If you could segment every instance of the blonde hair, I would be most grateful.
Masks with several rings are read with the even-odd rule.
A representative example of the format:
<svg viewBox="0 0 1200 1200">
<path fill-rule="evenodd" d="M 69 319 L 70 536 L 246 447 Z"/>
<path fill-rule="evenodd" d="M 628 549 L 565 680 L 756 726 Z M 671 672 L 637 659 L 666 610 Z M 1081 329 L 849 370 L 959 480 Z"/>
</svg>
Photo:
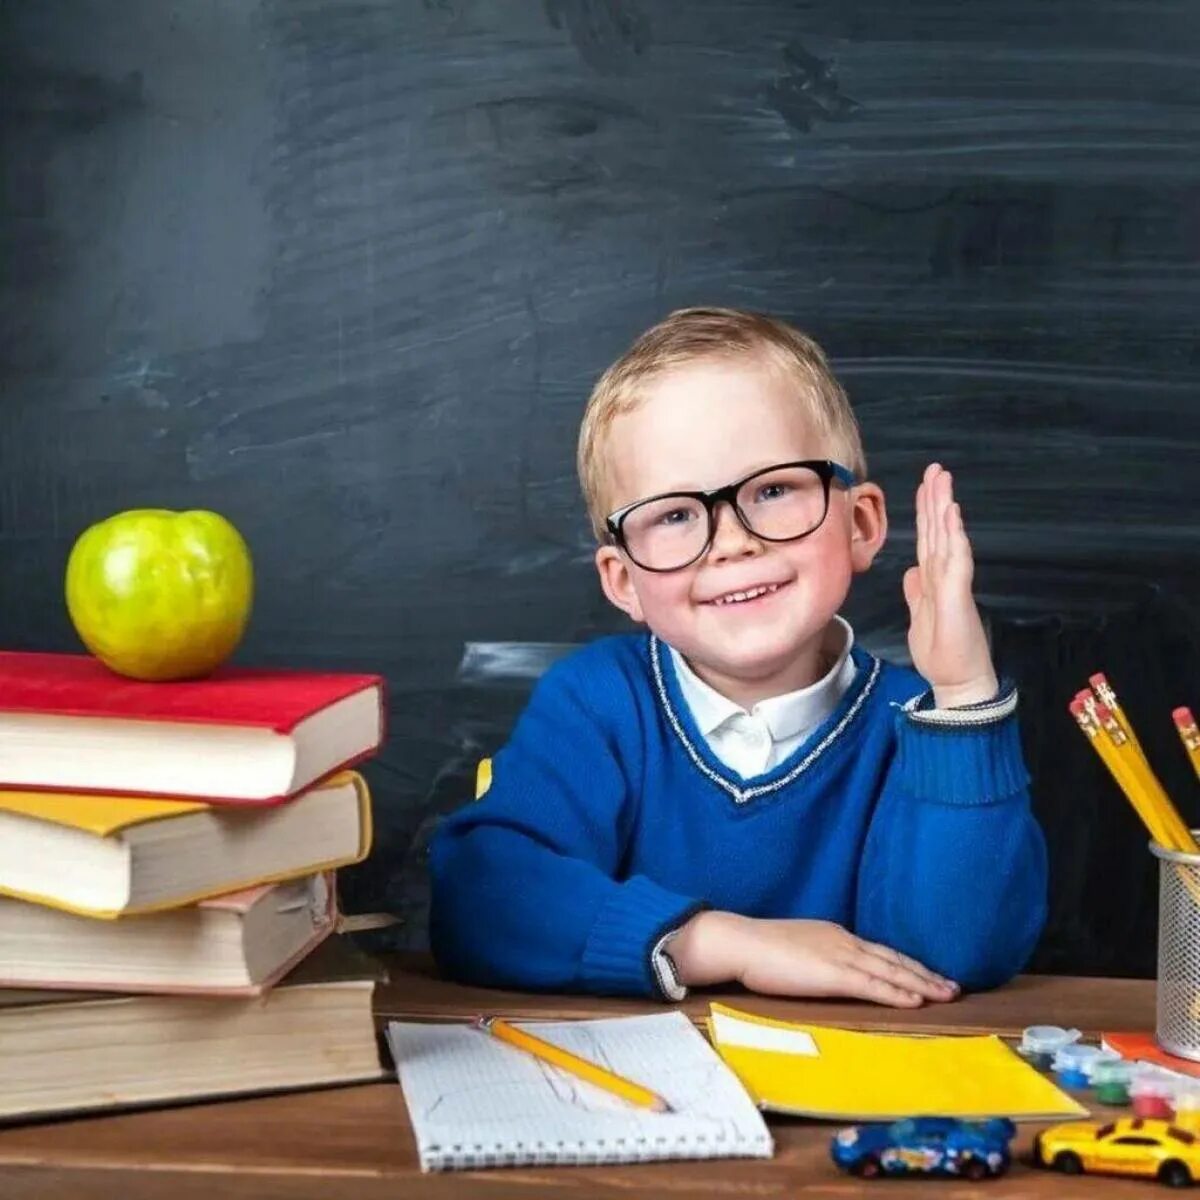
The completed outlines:
<svg viewBox="0 0 1200 1200">
<path fill-rule="evenodd" d="M 641 385 L 668 369 L 702 359 L 762 355 L 778 365 L 800 386 L 798 401 L 806 406 L 819 432 L 829 440 L 859 481 L 866 478 L 866 463 L 857 422 L 848 400 L 817 343 L 784 321 L 756 313 L 732 309 L 695 307 L 675 311 L 640 336 L 602 375 L 593 388 L 582 420 L 577 450 L 577 468 L 594 534 L 602 541 L 606 534 L 604 449 L 616 418 L 634 410 L 642 400 Z"/>
</svg>

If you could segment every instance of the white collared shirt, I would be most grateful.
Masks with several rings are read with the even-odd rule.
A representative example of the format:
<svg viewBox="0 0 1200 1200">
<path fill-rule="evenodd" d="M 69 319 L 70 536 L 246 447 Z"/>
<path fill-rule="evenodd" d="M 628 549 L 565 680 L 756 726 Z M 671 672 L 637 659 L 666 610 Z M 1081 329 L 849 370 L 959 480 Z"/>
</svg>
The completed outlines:
<svg viewBox="0 0 1200 1200">
<path fill-rule="evenodd" d="M 840 635 L 842 643 L 832 667 L 819 680 L 804 688 L 760 701 L 748 711 L 701 680 L 674 647 L 670 652 L 682 694 L 701 733 L 718 759 L 745 779 L 762 774 L 786 759 L 831 715 L 853 682 L 856 668 L 849 654 L 855 638 L 851 626 L 837 615 L 828 635 L 832 639 Z"/>
</svg>

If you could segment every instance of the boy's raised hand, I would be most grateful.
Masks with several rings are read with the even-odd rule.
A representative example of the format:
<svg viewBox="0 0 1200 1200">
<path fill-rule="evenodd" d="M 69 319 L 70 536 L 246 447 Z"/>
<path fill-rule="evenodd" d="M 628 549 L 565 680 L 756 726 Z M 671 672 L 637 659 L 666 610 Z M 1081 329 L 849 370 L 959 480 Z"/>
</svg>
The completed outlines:
<svg viewBox="0 0 1200 1200">
<path fill-rule="evenodd" d="M 909 647 L 914 668 L 931 684 L 937 706 L 943 708 L 976 703 L 993 698 L 998 687 L 984 628 L 972 594 L 973 558 L 958 504 L 954 500 L 951 474 L 936 462 L 927 468 L 916 495 L 917 565 L 906 572 L 903 581 L 904 595 L 910 611 Z"/>
<path fill-rule="evenodd" d="M 853 997 L 897 1007 L 917 1007 L 927 1001 L 947 1001 L 956 998 L 959 987 L 912 959 L 888 947 L 860 939 L 841 926 L 828 921 L 795 919 L 754 919 L 727 912 L 711 911 L 698 914 L 684 925 L 668 947 L 682 984 L 700 986 L 735 980 L 759 993 L 794 996 Z"/>
</svg>

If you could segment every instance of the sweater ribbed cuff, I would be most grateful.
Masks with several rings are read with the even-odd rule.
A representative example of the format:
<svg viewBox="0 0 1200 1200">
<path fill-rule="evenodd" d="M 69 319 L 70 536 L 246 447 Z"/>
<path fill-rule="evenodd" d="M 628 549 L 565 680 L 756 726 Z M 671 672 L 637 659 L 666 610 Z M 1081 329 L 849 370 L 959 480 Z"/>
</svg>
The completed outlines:
<svg viewBox="0 0 1200 1200">
<path fill-rule="evenodd" d="M 643 876 L 635 876 L 621 884 L 615 894 L 600 911 L 585 944 L 581 966 L 583 982 L 588 991 L 664 996 L 652 964 L 653 951 L 665 933 L 680 926 L 704 906 L 701 902 L 666 890 Z"/>
<path fill-rule="evenodd" d="M 1002 802 L 1028 786 L 1029 777 L 1024 764 L 1016 719 L 1012 716 L 980 726 L 939 726 L 914 722 L 902 714 L 897 721 L 899 750 L 897 767 L 908 791 L 917 798 L 937 803 L 964 805 L 984 805 Z"/>
</svg>

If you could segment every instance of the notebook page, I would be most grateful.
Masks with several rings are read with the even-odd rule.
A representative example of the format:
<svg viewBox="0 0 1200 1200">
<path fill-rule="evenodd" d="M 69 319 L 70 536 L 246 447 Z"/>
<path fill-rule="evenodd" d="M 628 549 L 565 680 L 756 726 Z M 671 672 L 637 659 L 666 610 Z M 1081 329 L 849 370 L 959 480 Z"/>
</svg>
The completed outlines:
<svg viewBox="0 0 1200 1200">
<path fill-rule="evenodd" d="M 422 1170 L 545 1163 L 613 1163 L 675 1158 L 770 1157 L 774 1145 L 762 1117 L 739 1082 L 685 1015 L 676 1013 L 586 1021 L 521 1023 L 519 1027 L 662 1094 L 675 1111 L 663 1114 L 641 1109 L 469 1026 L 391 1022 L 388 1037 L 416 1135 Z"/>
</svg>

